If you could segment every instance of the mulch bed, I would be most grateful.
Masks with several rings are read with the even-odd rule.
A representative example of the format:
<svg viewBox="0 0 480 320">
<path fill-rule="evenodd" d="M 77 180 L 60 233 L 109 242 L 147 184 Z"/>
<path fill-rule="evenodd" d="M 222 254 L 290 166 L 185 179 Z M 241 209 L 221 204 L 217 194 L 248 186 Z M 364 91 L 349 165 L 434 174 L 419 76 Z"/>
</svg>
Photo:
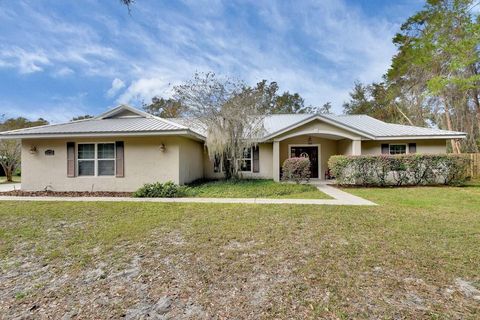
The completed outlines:
<svg viewBox="0 0 480 320">
<path fill-rule="evenodd" d="M 31 191 L 13 190 L 15 191 L 0 192 L 0 196 L 10 196 L 33 197 L 47 196 L 58 197 L 132 197 L 132 192 L 108 192 L 104 191 L 90 192 L 68 192 L 46 191 Z"/>
</svg>

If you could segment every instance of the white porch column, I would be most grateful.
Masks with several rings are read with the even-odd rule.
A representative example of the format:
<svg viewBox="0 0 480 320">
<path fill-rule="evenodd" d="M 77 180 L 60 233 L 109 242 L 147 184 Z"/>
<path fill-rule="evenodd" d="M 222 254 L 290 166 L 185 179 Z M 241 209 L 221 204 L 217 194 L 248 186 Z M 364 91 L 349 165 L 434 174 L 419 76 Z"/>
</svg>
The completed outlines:
<svg viewBox="0 0 480 320">
<path fill-rule="evenodd" d="M 273 177 L 274 181 L 280 181 L 280 142 L 278 141 L 274 141 L 273 144 Z"/>
<path fill-rule="evenodd" d="M 361 155 L 361 140 L 352 140 L 352 155 Z"/>
</svg>

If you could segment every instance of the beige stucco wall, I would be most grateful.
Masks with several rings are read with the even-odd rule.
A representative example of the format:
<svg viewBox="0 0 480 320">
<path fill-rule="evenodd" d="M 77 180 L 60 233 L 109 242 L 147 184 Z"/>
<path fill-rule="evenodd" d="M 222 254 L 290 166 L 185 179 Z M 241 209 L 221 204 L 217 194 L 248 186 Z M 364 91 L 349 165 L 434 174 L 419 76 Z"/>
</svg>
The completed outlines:
<svg viewBox="0 0 480 320">
<path fill-rule="evenodd" d="M 362 155 L 376 155 L 381 154 L 381 144 L 405 144 L 412 143 L 416 143 L 417 147 L 416 149 L 417 153 L 431 154 L 440 153 L 446 153 L 446 140 L 442 139 L 432 139 L 430 140 L 404 140 L 376 141 L 362 141 Z M 407 151 L 408 153 L 408 146 Z"/>
<path fill-rule="evenodd" d="M 203 176 L 202 164 L 191 165 L 193 161 L 201 160 L 201 153 L 198 152 L 199 148 L 194 144 L 198 143 L 182 137 L 116 137 L 114 138 L 99 138 L 36 140 L 22 140 L 22 189 L 27 190 L 42 190 L 48 186 L 51 190 L 66 191 L 134 191 L 145 183 L 170 180 L 179 183 Z M 66 141 L 81 142 L 105 142 L 124 141 L 125 147 L 124 160 L 125 170 L 125 176 L 121 178 L 113 177 L 67 177 Z M 191 157 L 192 161 L 180 162 L 179 157 L 181 153 Z M 48 149 L 52 149 L 56 152 L 54 156 L 46 156 L 44 152 Z M 33 144 L 38 150 L 37 154 L 32 154 L 28 151 Z M 164 153 L 159 150 L 162 143 L 167 147 Z M 182 173 L 180 173 L 180 163 L 182 167 Z"/>
<path fill-rule="evenodd" d="M 203 158 L 204 150 L 203 143 L 196 141 L 188 139 L 183 138 L 182 142 L 180 145 L 180 155 L 179 159 L 180 163 L 180 169 L 179 184 L 185 184 L 191 182 L 195 180 L 203 178 L 204 174 L 203 162 Z"/>
<path fill-rule="evenodd" d="M 352 140 L 344 139 L 337 141 L 337 154 L 342 155 L 352 155 L 353 146 L 352 144 Z"/>
<path fill-rule="evenodd" d="M 319 120 L 315 120 L 308 123 L 304 125 L 284 133 L 276 137 L 275 136 L 275 140 L 282 140 L 292 135 L 299 135 L 303 134 L 308 135 L 316 134 L 321 135 L 325 135 L 326 138 L 328 135 L 337 136 L 336 138 L 341 137 L 351 139 L 360 139 L 361 137 L 355 134 L 345 130 L 329 124 Z"/>
</svg>

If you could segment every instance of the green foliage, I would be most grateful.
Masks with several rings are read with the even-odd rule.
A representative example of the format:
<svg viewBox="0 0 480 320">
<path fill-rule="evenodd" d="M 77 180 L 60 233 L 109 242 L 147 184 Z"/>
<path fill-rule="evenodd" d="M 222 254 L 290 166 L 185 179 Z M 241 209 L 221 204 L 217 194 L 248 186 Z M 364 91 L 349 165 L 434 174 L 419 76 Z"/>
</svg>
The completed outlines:
<svg viewBox="0 0 480 320">
<path fill-rule="evenodd" d="M 298 157 L 293 157 L 285 160 L 282 166 L 282 180 L 289 181 L 294 181 L 299 184 L 301 181 L 309 181 L 311 173 L 310 170 L 310 161 L 308 158 Z"/>
<path fill-rule="evenodd" d="M 350 101 L 343 103 L 344 113 L 347 114 L 365 114 L 373 117 L 377 119 L 391 123 L 409 124 L 413 124 L 409 116 L 406 115 L 410 112 L 404 106 L 398 104 L 395 100 L 398 94 L 394 87 L 384 83 L 373 83 L 367 85 L 357 81 L 354 86 L 353 90 L 350 93 Z M 425 125 L 425 119 L 423 119 L 414 124 L 421 125 Z"/>
<path fill-rule="evenodd" d="M 431 155 L 415 154 L 409 154 L 407 155 L 354 156 L 334 156 L 329 159 L 329 166 L 338 183 L 342 185 L 378 186 L 382 187 L 389 186 L 422 185 L 433 185 L 437 184 L 454 185 L 462 185 L 467 178 L 466 174 L 469 163 L 469 159 L 463 156 L 448 154 Z"/>
<path fill-rule="evenodd" d="M 322 108 L 318 108 L 311 106 L 306 106 L 303 98 L 297 93 L 290 93 L 289 91 L 279 92 L 279 87 L 277 83 L 273 81 L 269 83 L 265 80 L 259 81 L 253 91 L 262 92 L 266 99 L 264 105 L 264 112 L 267 114 L 272 114 L 311 113 L 321 112 L 328 113 L 331 107 L 327 102 Z"/>
<path fill-rule="evenodd" d="M 164 118 L 174 118 L 183 116 L 188 109 L 179 101 L 171 98 L 167 99 L 160 97 L 155 96 L 152 99 L 150 104 L 144 104 L 143 108 L 145 112 Z"/>
<path fill-rule="evenodd" d="M 94 118 L 94 116 L 87 114 L 79 116 L 77 116 L 72 118 L 71 121 L 76 121 L 89 119 Z"/>
<path fill-rule="evenodd" d="M 11 118 L 7 119 L 2 122 L 0 122 L 0 131 L 6 131 L 26 128 L 38 126 L 45 125 L 49 124 L 49 122 L 42 118 L 32 121 L 26 118 L 22 117 L 17 117 L 19 118 Z"/>
<path fill-rule="evenodd" d="M 188 187 L 182 186 L 177 185 L 171 181 L 163 183 L 158 182 L 156 183 L 145 184 L 133 194 L 134 197 L 147 198 L 169 198 L 182 197 L 188 194 Z"/>
</svg>

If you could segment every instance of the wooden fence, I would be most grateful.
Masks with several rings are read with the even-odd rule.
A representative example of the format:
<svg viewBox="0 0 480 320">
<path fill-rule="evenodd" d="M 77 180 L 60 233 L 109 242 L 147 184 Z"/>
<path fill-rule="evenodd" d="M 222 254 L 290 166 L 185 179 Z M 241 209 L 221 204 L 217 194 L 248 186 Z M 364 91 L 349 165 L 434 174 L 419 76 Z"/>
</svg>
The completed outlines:
<svg viewBox="0 0 480 320">
<path fill-rule="evenodd" d="M 468 174 L 473 178 L 480 178 L 480 153 L 472 153 L 470 154 L 465 154 L 466 156 L 470 158 L 470 165 Z"/>
</svg>

